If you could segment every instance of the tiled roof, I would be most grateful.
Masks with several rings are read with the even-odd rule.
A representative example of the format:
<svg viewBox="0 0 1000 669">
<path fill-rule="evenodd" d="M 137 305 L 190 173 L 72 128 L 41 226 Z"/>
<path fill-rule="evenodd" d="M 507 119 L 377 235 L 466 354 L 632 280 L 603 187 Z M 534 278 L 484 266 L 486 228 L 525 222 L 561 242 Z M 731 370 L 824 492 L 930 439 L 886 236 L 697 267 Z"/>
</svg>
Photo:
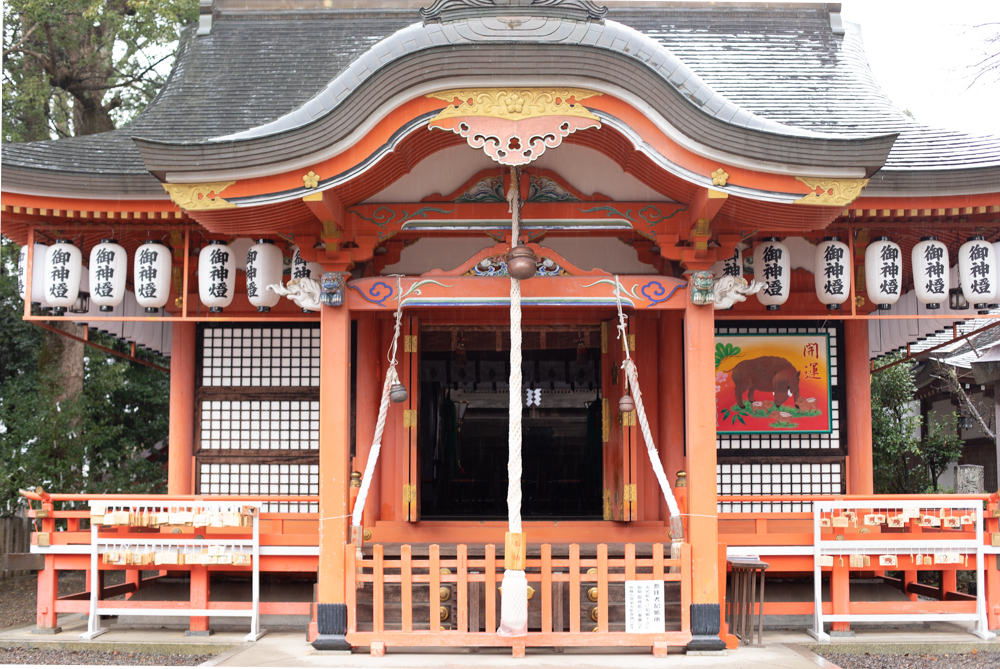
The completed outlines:
<svg viewBox="0 0 1000 669">
<path fill-rule="evenodd" d="M 92 136 L 3 147 L 4 179 L 4 186 L 28 191 L 40 172 L 55 170 L 73 175 L 61 180 L 61 187 L 81 193 L 130 193 L 136 196 L 164 196 L 157 180 L 149 175 L 131 137 L 173 141 L 196 141 L 245 131 L 280 117 L 303 105 L 378 41 L 420 20 L 416 10 L 358 11 L 266 15 L 230 13 L 218 14 L 210 35 L 195 37 L 193 27 L 186 29 L 172 77 L 153 103 L 131 123 L 115 131 Z M 685 8 L 673 3 L 662 8 L 612 9 L 607 18 L 637 29 L 661 42 L 712 88 L 743 108 L 768 120 L 808 131 L 860 137 L 900 131 L 886 164 L 870 184 L 915 172 L 1000 167 L 1000 137 L 978 137 L 922 126 L 895 108 L 873 80 L 865 59 L 858 30 L 850 25 L 845 36 L 833 35 L 826 6 L 738 6 Z"/>
</svg>

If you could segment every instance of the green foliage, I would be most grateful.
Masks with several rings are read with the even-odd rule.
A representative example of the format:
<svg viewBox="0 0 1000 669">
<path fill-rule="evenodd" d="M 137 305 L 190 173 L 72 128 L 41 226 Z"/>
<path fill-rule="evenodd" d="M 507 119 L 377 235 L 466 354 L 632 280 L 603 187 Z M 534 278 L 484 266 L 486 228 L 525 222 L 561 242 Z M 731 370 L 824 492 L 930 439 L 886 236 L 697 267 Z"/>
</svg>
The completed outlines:
<svg viewBox="0 0 1000 669">
<path fill-rule="evenodd" d="M 146 106 L 166 79 L 181 26 L 198 20 L 198 0 L 10 0 L 4 3 L 3 90 L 3 141 L 36 141 L 59 136 L 82 135 L 111 130 Z"/>
<path fill-rule="evenodd" d="M 918 435 L 923 422 L 921 417 L 913 408 L 916 392 L 913 362 L 904 362 L 872 375 L 871 383 L 874 479 L 876 492 L 887 494 L 912 494 L 938 491 L 937 480 L 950 462 L 957 460 L 961 455 L 963 444 L 955 428 L 957 417 L 954 413 L 930 422 L 922 439 Z M 884 359 L 886 363 L 901 359 L 898 355 Z"/>
<path fill-rule="evenodd" d="M 169 406 L 169 378 L 163 372 L 87 347 L 83 391 L 77 398 L 56 402 L 59 380 L 39 373 L 38 362 L 43 344 L 37 327 L 20 319 L 24 306 L 17 294 L 16 277 L 12 271 L 19 248 L 5 239 L 2 246 L 4 271 L 0 279 L 0 325 L 7 336 L 0 338 L 0 515 L 13 512 L 19 503 L 17 489 L 41 485 L 51 491 L 66 493 L 129 493 L 162 492 L 165 482 L 166 466 L 156 455 L 154 444 L 167 438 Z M 124 345 L 108 337 L 93 335 L 101 345 L 124 351 Z M 152 354 L 137 354 L 164 367 L 167 361 Z"/>
<path fill-rule="evenodd" d="M 921 456 L 930 473 L 931 482 L 934 492 L 939 492 L 938 479 L 945 471 L 949 463 L 957 461 L 961 457 L 964 441 L 958 436 L 958 412 L 952 412 L 929 422 L 926 433 L 921 441 Z"/>
<path fill-rule="evenodd" d="M 720 343 L 716 345 L 715 360 L 715 368 L 718 370 L 722 363 L 730 357 L 741 357 L 741 348 L 728 343 L 724 345 Z"/>
<path fill-rule="evenodd" d="M 888 494 L 901 494 L 923 492 L 928 483 L 924 468 L 919 466 L 919 441 L 917 434 L 922 422 L 921 417 L 912 408 L 916 392 L 912 362 L 904 362 L 872 375 L 871 382 L 874 479 L 876 492 Z M 886 359 L 886 363 L 899 359 L 898 355 Z"/>
</svg>

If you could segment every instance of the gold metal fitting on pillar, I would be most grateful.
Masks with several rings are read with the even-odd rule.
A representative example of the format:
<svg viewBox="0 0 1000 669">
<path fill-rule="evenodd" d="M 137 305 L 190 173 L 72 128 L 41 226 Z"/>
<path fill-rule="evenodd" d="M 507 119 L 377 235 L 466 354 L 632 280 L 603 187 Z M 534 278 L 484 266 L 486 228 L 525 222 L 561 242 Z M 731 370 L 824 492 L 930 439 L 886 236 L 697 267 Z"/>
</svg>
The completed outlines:
<svg viewBox="0 0 1000 669">
<path fill-rule="evenodd" d="M 682 470 L 677 472 L 677 478 L 675 482 L 675 488 L 687 487 L 687 473 Z"/>
<path fill-rule="evenodd" d="M 587 590 L 587 596 L 590 601 L 594 602 L 598 602 L 598 590 L 596 587 L 592 587 Z"/>
</svg>

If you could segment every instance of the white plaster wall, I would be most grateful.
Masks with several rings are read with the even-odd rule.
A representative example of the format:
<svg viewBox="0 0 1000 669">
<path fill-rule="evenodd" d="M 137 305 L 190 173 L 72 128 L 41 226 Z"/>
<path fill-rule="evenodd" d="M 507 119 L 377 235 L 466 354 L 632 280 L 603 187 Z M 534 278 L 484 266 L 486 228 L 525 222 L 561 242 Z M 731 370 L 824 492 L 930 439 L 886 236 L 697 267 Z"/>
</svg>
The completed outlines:
<svg viewBox="0 0 1000 669">
<path fill-rule="evenodd" d="M 550 248 L 570 262 L 583 270 L 600 269 L 617 274 L 656 274 L 655 267 L 639 262 L 637 251 L 616 238 L 567 238 L 557 237 L 546 240 L 540 245 L 544 248 Z M 437 269 L 448 271 L 460 266 L 480 251 L 496 244 L 492 239 L 484 236 L 469 238 L 424 238 L 403 249 L 399 262 L 388 266 L 382 271 L 383 275 L 397 274 L 418 275 Z"/>
<path fill-rule="evenodd" d="M 576 145 L 565 144 L 555 149 L 549 149 L 542 157 L 530 164 L 527 169 L 542 168 L 554 171 L 564 179 L 565 183 L 588 195 L 599 192 L 616 201 L 671 201 L 667 197 L 643 184 L 636 178 L 626 173 L 612 160 L 596 150 Z M 390 203 L 417 202 L 432 194 L 448 195 L 460 187 L 478 172 L 487 169 L 500 169 L 499 165 L 483 152 L 463 144 L 445 149 L 429 156 L 415 166 L 410 172 L 369 199 L 364 203 Z"/>
</svg>

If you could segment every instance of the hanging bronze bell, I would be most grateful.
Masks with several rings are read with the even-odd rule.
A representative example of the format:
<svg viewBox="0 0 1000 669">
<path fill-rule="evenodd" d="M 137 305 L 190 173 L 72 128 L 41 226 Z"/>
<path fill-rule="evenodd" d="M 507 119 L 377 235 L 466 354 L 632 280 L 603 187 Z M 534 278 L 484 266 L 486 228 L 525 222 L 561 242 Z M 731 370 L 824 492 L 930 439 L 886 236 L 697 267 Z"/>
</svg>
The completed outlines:
<svg viewBox="0 0 1000 669">
<path fill-rule="evenodd" d="M 621 413 L 625 413 L 633 411 L 635 409 L 635 405 L 633 399 L 630 395 L 627 394 L 622 396 L 619 402 L 619 409 Z"/>
<path fill-rule="evenodd" d="M 402 403 L 407 401 L 408 397 L 408 393 L 406 387 L 401 383 L 395 383 L 390 386 L 390 398 L 393 403 Z"/>
<path fill-rule="evenodd" d="M 525 245 L 518 245 L 513 247 L 507 256 L 507 267 L 509 276 L 519 280 L 526 280 L 535 276 L 537 271 L 536 264 L 536 257 L 532 249 Z"/>
</svg>

